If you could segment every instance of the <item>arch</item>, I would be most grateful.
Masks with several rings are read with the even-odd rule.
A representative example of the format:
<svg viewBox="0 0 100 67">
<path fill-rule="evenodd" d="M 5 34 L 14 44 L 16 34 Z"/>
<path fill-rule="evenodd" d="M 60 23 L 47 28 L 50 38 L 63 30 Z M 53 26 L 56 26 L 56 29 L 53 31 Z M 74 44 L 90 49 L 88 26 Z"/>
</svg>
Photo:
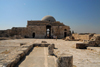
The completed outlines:
<svg viewBox="0 0 100 67">
<path fill-rule="evenodd" d="M 52 26 L 48 25 L 46 27 L 46 37 L 49 38 L 51 37 L 51 27 Z"/>
<path fill-rule="evenodd" d="M 67 31 L 67 29 L 64 29 L 64 31 Z"/>
<path fill-rule="evenodd" d="M 35 38 L 35 33 L 34 34 L 33 32 L 32 37 Z"/>
</svg>

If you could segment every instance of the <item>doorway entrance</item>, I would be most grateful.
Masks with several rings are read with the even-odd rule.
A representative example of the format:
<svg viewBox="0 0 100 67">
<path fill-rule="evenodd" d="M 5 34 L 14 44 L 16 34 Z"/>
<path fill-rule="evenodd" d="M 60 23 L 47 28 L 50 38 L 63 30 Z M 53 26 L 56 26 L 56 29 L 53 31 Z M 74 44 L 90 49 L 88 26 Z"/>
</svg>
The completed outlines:
<svg viewBox="0 0 100 67">
<path fill-rule="evenodd" d="M 32 34 L 33 38 L 35 38 L 35 33 Z"/>
<path fill-rule="evenodd" d="M 46 36 L 47 38 L 51 38 L 51 27 L 52 26 L 48 25 L 46 27 Z"/>
<path fill-rule="evenodd" d="M 68 36 L 67 35 L 67 29 L 64 29 L 64 37 Z"/>
<path fill-rule="evenodd" d="M 64 37 L 66 37 L 66 32 L 64 32 Z"/>
</svg>

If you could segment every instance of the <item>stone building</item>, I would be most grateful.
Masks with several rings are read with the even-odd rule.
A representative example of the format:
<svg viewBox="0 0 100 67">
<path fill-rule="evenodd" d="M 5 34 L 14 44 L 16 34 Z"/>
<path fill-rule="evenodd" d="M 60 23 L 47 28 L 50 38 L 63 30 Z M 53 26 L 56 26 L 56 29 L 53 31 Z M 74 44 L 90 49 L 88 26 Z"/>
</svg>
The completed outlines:
<svg viewBox="0 0 100 67">
<path fill-rule="evenodd" d="M 0 33 L 1 36 L 8 36 L 21 35 L 22 37 L 37 38 L 52 38 L 53 36 L 57 36 L 59 38 L 63 38 L 67 36 L 71 35 L 70 28 L 69 26 L 63 25 L 65 24 L 58 22 L 60 21 L 56 21 L 56 19 L 54 17 L 50 16 L 46 16 L 41 19 L 43 20 L 38 21 L 34 21 L 30 20 L 32 21 L 27 21 L 27 27 L 14 27 L 11 29 L 3 31 L 5 32 L 1 31 L 0 30 L 1 35 Z M 4 35 L 1 34 L 5 33 Z"/>
</svg>

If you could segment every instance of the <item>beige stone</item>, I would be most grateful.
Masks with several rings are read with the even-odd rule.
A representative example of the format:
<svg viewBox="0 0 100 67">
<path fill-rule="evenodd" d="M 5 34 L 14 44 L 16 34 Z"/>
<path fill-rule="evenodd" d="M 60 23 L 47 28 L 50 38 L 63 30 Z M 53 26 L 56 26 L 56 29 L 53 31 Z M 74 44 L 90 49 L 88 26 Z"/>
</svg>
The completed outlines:
<svg viewBox="0 0 100 67">
<path fill-rule="evenodd" d="M 48 47 L 48 54 L 50 55 L 54 55 L 54 49 L 53 51 L 54 47 L 51 43 Z"/>
<path fill-rule="evenodd" d="M 71 55 L 60 55 L 56 57 L 58 58 L 57 59 L 56 64 L 57 62 L 56 67 L 73 67 L 73 56 Z"/>
</svg>

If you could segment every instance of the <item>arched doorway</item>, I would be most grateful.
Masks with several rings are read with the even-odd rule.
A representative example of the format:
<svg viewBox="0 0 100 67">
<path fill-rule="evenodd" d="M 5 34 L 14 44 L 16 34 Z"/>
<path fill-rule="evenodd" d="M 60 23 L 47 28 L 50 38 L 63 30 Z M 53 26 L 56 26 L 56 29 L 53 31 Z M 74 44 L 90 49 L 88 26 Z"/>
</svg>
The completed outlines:
<svg viewBox="0 0 100 67">
<path fill-rule="evenodd" d="M 35 33 L 32 34 L 33 38 L 35 38 Z"/>
<path fill-rule="evenodd" d="M 48 25 L 46 27 L 46 37 L 49 38 L 51 37 L 51 27 L 52 26 Z"/>
<path fill-rule="evenodd" d="M 67 29 L 64 29 L 64 37 L 68 36 L 67 35 Z"/>
<path fill-rule="evenodd" d="M 67 35 L 67 32 L 64 32 L 64 37 L 68 36 Z"/>
</svg>

